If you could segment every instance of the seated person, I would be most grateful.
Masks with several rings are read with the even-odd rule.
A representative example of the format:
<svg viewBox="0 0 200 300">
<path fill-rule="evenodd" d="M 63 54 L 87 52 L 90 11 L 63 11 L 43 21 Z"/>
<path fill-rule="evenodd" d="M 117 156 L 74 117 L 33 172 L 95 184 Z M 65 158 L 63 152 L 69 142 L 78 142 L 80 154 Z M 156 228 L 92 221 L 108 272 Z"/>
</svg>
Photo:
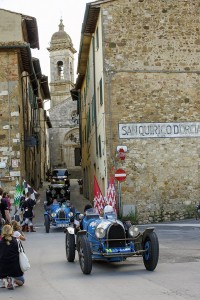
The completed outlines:
<svg viewBox="0 0 200 300">
<path fill-rule="evenodd" d="M 112 219 L 117 217 L 117 216 L 112 206 L 110 205 L 106 205 L 104 208 L 104 218 L 108 219 Z"/>
<path fill-rule="evenodd" d="M 53 200 L 52 204 L 58 204 L 58 202 L 56 198 L 54 199 Z"/>
<path fill-rule="evenodd" d="M 91 204 L 87 204 L 88 205 L 85 205 L 84 210 L 84 214 L 85 216 L 86 211 L 92 208 L 93 208 Z"/>
<path fill-rule="evenodd" d="M 87 204 L 86 206 L 85 204 L 84 211 L 84 216 L 86 216 L 87 209 L 88 210 L 93 209 L 93 208 L 91 204 Z M 80 222 L 80 229 L 83 230 L 83 218 Z"/>
<path fill-rule="evenodd" d="M 61 203 L 55 198 L 54 197 L 51 207 L 51 209 L 53 209 L 57 208 L 61 206 Z"/>
</svg>

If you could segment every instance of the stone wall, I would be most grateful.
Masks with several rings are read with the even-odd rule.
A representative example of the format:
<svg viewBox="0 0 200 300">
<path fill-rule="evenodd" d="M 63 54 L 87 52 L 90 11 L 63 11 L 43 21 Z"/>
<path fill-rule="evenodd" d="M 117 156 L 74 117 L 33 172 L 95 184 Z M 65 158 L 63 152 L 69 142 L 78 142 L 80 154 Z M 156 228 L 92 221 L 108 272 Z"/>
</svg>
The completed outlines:
<svg viewBox="0 0 200 300">
<path fill-rule="evenodd" d="M 20 119 L 19 107 L 20 103 L 19 98 L 19 85 L 20 83 L 18 79 L 18 58 L 15 50 L 13 53 L 9 52 L 1 52 L 0 59 L 0 162 L 2 167 L 0 169 L 0 178 L 10 177 L 10 181 L 4 179 L 4 181 L 0 180 L 0 186 L 5 190 L 10 193 L 11 197 L 13 197 L 15 191 L 16 181 L 19 177 L 9 176 L 15 173 L 12 172 L 19 172 L 23 169 L 23 165 L 20 159 L 20 140 L 19 117 Z"/>
<path fill-rule="evenodd" d="M 131 204 L 135 205 L 140 222 L 154 222 L 164 220 L 180 219 L 186 217 L 191 206 L 195 206 L 200 198 L 200 137 L 187 137 L 119 139 L 118 123 L 152 123 L 199 122 L 200 108 L 199 100 L 200 90 L 200 51 L 199 16 L 200 1 L 167 0 L 169 1 L 156 0 L 152 1 L 141 0 L 106 2 L 102 7 L 104 48 L 105 94 L 105 106 L 107 112 L 112 106 L 112 114 L 106 114 L 106 131 L 109 162 L 109 173 L 114 168 L 123 167 L 127 173 L 127 179 L 122 184 L 122 200 L 124 204 Z M 126 145 L 128 149 L 125 161 L 120 161 L 116 155 L 116 147 L 121 144 Z"/>
</svg>

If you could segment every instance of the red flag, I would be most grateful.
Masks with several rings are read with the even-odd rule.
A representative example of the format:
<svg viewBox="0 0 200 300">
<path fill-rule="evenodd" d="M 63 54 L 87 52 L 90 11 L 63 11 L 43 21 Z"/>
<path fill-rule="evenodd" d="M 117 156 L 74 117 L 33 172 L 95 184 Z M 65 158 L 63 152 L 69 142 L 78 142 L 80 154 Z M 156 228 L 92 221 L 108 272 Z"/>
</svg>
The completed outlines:
<svg viewBox="0 0 200 300">
<path fill-rule="evenodd" d="M 112 176 L 110 176 L 110 180 L 108 184 L 107 195 L 107 204 L 112 206 L 115 212 L 116 212 L 116 195 L 114 181 L 114 177 Z"/>
<path fill-rule="evenodd" d="M 94 177 L 94 209 L 95 209 L 97 213 L 101 213 L 104 207 L 104 199 L 99 186 L 97 180 L 95 176 Z"/>
</svg>

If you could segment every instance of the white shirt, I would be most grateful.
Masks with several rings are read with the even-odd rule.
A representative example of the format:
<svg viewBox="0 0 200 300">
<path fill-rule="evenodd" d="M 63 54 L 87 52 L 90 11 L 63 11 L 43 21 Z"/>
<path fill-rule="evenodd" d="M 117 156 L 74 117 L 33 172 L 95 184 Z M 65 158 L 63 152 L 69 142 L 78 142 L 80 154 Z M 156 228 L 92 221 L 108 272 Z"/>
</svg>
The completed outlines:
<svg viewBox="0 0 200 300">
<path fill-rule="evenodd" d="M 17 238 L 18 240 L 19 238 L 21 235 L 22 234 L 18 231 L 14 231 L 13 233 L 13 237 Z"/>
</svg>

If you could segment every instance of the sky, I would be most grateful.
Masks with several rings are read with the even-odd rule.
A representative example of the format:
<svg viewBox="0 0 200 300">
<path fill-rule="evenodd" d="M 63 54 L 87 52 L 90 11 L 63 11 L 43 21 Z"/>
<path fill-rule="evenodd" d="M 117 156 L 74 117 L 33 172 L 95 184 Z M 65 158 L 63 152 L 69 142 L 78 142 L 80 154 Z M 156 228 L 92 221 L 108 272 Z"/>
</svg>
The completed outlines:
<svg viewBox="0 0 200 300">
<path fill-rule="evenodd" d="M 73 43 L 73 45 L 77 52 L 74 56 L 75 62 L 74 69 L 76 78 L 78 54 L 80 41 L 81 31 L 85 11 L 86 3 L 95 2 L 91 0 L 51 0 L 47 1 L 43 0 L 0 0 L 0 8 L 9 10 L 31 16 L 36 18 L 37 22 L 39 36 L 39 40 L 40 50 L 32 50 L 32 56 L 38 58 L 40 62 L 41 69 L 43 74 L 49 77 L 49 83 L 50 81 L 50 66 L 49 53 L 47 49 L 49 47 L 51 38 L 53 34 L 59 30 L 58 26 L 61 18 L 63 19 L 64 29 L 71 38 Z"/>
</svg>

